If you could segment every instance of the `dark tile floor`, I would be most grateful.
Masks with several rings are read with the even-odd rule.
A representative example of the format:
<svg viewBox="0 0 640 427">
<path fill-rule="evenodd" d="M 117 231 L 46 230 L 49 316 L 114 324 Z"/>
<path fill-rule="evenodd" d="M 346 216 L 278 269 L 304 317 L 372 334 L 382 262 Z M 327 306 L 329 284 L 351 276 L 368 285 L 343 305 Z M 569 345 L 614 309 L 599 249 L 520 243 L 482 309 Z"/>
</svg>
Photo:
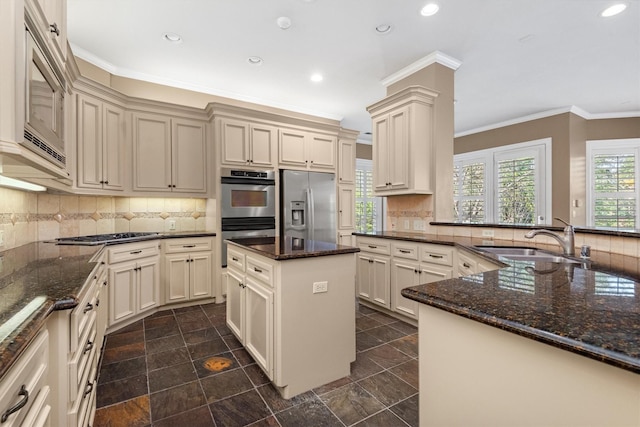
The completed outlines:
<svg viewBox="0 0 640 427">
<path fill-rule="evenodd" d="M 288 400 L 281 398 L 261 370 L 226 326 L 225 305 L 209 304 L 159 312 L 108 336 L 99 377 L 97 392 L 97 408 L 94 427 L 111 426 L 141 427 L 190 426 L 338 426 L 418 426 L 418 335 L 415 327 L 363 306 L 356 306 L 357 357 L 351 368 L 351 375 Z"/>
</svg>

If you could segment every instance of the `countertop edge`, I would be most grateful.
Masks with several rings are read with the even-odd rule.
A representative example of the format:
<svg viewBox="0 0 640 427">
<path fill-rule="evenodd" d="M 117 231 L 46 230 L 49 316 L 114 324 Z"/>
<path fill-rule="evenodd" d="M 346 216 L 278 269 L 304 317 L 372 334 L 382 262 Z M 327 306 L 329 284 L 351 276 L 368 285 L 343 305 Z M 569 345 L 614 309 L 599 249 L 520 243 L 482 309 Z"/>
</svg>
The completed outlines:
<svg viewBox="0 0 640 427">
<path fill-rule="evenodd" d="M 332 250 L 322 250 L 311 252 L 306 252 L 299 254 L 276 255 L 270 252 L 260 250 L 248 245 L 241 244 L 232 240 L 228 240 L 228 243 L 242 248 L 267 258 L 279 261 L 284 261 L 296 259 L 314 258 L 315 257 L 338 255 L 355 253 L 360 252 L 360 249 L 356 247 L 346 246 L 342 246 L 338 249 Z"/>
<path fill-rule="evenodd" d="M 551 345 L 558 348 L 582 355 L 613 366 L 640 374 L 640 361 L 626 356 L 622 354 L 609 351 L 600 347 L 593 346 L 576 340 L 524 325 L 520 323 L 496 317 L 435 298 L 427 296 L 423 293 L 411 288 L 405 288 L 400 293 L 405 297 L 423 304 L 437 308 L 500 329 L 514 333 L 518 335 Z"/>
</svg>

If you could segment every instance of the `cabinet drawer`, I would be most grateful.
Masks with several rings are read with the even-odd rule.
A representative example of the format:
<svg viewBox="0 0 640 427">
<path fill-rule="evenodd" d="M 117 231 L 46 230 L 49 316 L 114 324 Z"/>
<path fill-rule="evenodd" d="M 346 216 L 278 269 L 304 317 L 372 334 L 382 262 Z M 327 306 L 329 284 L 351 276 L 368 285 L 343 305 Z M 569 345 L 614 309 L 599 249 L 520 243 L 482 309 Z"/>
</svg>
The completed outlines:
<svg viewBox="0 0 640 427">
<path fill-rule="evenodd" d="M 34 404 L 42 392 L 47 393 L 48 347 L 48 333 L 45 329 L 38 335 L 3 378 L 0 384 L 0 414 L 5 414 L 7 410 L 26 400 L 26 404 L 21 408 L 8 415 L 7 419 L 2 423 L 2 427 L 15 426 L 20 426 L 25 418 L 34 416 L 31 411 L 38 411 Z"/>
<path fill-rule="evenodd" d="M 363 251 L 388 255 L 390 254 L 390 240 L 361 237 L 358 237 L 358 247 Z"/>
<path fill-rule="evenodd" d="M 96 341 L 97 336 L 96 319 L 96 313 L 91 313 L 91 323 L 85 334 L 81 339 L 81 344 L 76 352 L 72 356 L 68 364 L 69 382 L 69 401 L 73 402 L 82 391 L 83 386 L 82 379 L 87 375 L 87 371 L 91 368 L 91 362 L 99 345 Z"/>
<path fill-rule="evenodd" d="M 77 398 L 67 413 L 68 426 L 84 427 L 90 425 L 86 423 L 88 415 L 93 412 L 92 408 L 95 404 L 95 398 L 97 382 L 96 380 L 97 372 L 97 363 L 98 361 L 96 348 L 94 348 L 90 361 L 89 369 L 87 369 L 82 379 L 82 382 L 78 390 Z"/>
<path fill-rule="evenodd" d="M 228 245 L 227 252 L 227 265 L 233 267 L 243 273 L 245 269 L 245 255 L 237 251 L 230 246 L 232 245 Z"/>
<path fill-rule="evenodd" d="M 458 274 L 461 276 L 465 276 L 477 273 L 477 261 L 471 257 L 466 255 L 464 252 L 460 251 L 458 253 Z"/>
<path fill-rule="evenodd" d="M 273 266 L 269 264 L 263 262 L 250 256 L 246 256 L 246 271 L 247 275 L 252 276 L 260 280 L 269 286 L 273 288 Z"/>
<path fill-rule="evenodd" d="M 164 249 L 165 253 L 177 253 L 201 251 L 208 251 L 212 250 L 212 238 L 181 238 L 179 239 L 168 239 L 164 241 Z"/>
<path fill-rule="evenodd" d="M 138 259 L 159 254 L 158 242 L 154 240 L 155 241 L 117 245 L 116 245 L 108 249 L 108 261 L 110 265 L 118 262 Z"/>
<path fill-rule="evenodd" d="M 91 315 L 95 313 L 98 293 L 102 282 L 99 283 L 99 280 L 105 280 L 103 272 L 99 272 L 95 269 L 83 288 L 84 295 L 80 300 L 77 306 L 71 311 L 70 320 L 70 352 L 73 353 L 78 349 L 80 338 L 88 332 L 86 332 L 90 324 Z"/>
<path fill-rule="evenodd" d="M 392 254 L 394 257 L 414 260 L 418 260 L 418 256 L 419 254 L 418 249 L 418 245 L 416 244 L 401 242 L 393 242 L 392 247 Z"/>
<path fill-rule="evenodd" d="M 453 254 L 454 248 L 450 246 L 440 245 L 421 245 L 420 250 L 420 258 L 422 262 L 444 265 L 449 266 L 453 266 Z"/>
</svg>

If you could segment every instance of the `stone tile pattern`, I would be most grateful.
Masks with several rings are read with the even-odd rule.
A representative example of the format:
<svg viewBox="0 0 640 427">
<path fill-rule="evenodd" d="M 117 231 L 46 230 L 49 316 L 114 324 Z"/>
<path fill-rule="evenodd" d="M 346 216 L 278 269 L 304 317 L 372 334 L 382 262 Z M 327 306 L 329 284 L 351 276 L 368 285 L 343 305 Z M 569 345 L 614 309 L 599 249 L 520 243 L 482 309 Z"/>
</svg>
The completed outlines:
<svg viewBox="0 0 640 427">
<path fill-rule="evenodd" d="M 262 371 L 226 326 L 225 304 L 209 304 L 159 312 L 108 336 L 98 382 L 95 427 L 114 426 L 235 426 L 418 426 L 418 335 L 415 327 L 363 306 L 358 306 L 356 312 L 357 359 L 352 365 L 351 375 L 288 400 L 282 398 Z M 214 365 L 218 369 L 209 369 L 212 361 L 228 361 Z"/>
</svg>

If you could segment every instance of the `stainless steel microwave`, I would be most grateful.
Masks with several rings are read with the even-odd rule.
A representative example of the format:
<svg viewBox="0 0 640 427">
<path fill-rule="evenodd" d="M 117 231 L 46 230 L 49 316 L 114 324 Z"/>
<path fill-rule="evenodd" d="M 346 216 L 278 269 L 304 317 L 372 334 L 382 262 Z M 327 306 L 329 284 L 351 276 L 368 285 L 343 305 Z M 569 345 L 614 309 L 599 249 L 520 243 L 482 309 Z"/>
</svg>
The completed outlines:
<svg viewBox="0 0 640 427">
<path fill-rule="evenodd" d="M 24 145 L 36 153 L 59 165 L 64 167 L 66 162 L 64 146 L 64 99 L 65 93 L 62 74 L 56 70 L 40 48 L 28 28 L 25 28 L 26 65 L 25 84 L 26 97 L 25 102 L 25 112 Z"/>
</svg>

